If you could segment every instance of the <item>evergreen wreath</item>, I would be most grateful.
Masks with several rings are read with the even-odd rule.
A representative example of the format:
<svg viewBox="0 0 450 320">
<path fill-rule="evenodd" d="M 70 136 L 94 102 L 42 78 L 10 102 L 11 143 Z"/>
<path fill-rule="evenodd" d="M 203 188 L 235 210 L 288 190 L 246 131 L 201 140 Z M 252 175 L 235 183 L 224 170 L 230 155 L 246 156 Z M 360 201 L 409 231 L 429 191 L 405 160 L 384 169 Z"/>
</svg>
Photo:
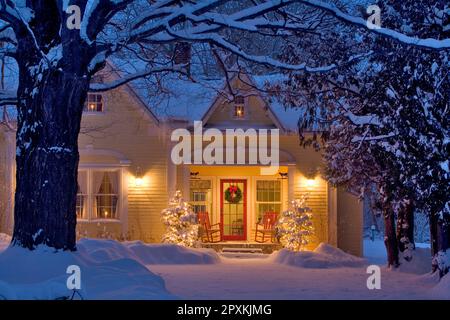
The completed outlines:
<svg viewBox="0 0 450 320">
<path fill-rule="evenodd" d="M 232 185 L 233 186 L 228 187 L 225 192 L 225 200 L 230 203 L 234 203 L 235 204 L 240 202 L 242 198 L 242 192 L 240 188 Z"/>
</svg>

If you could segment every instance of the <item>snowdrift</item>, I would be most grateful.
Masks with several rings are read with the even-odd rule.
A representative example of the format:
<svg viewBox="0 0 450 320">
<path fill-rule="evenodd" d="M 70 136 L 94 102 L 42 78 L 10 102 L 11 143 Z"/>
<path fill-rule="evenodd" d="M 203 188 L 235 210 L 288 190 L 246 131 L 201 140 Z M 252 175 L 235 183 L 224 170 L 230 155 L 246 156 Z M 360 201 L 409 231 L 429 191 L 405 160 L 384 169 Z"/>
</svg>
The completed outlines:
<svg viewBox="0 0 450 320">
<path fill-rule="evenodd" d="M 432 260 L 430 248 L 424 248 L 416 247 L 412 252 L 412 260 L 408 261 L 404 260 L 404 255 L 400 252 L 399 258 L 400 262 L 400 266 L 398 267 L 397 271 L 414 274 L 421 275 L 429 273 L 431 270 L 431 258 Z"/>
<path fill-rule="evenodd" d="M 169 244 L 146 244 L 140 241 L 126 242 L 122 243 L 112 240 L 81 239 L 77 244 L 77 247 L 84 250 L 89 253 L 90 257 L 94 259 L 105 260 L 112 260 L 122 258 L 134 259 L 145 265 L 158 264 L 210 264 L 219 263 L 220 259 L 217 253 L 212 249 L 201 249 L 187 248 L 180 246 Z"/>
<path fill-rule="evenodd" d="M 321 269 L 347 267 L 360 267 L 365 266 L 368 264 L 366 259 L 360 258 L 346 253 L 339 249 L 327 244 L 322 243 L 313 251 L 308 251 L 294 252 L 284 249 L 273 253 L 271 258 L 275 262 L 286 265 L 305 268 L 316 268 Z"/>
<path fill-rule="evenodd" d="M 104 240 L 82 239 L 78 243 L 76 252 L 57 252 L 43 245 L 32 251 L 16 247 L 9 247 L 0 253 L 0 299 L 54 299 L 71 296 L 72 291 L 67 288 L 66 283 L 69 276 L 66 272 L 69 265 L 76 265 L 80 267 L 82 288 L 80 292 L 84 299 L 177 299 L 167 291 L 163 279 L 153 273 L 144 265 L 149 264 L 207 264 L 216 263 L 220 260 L 216 253 L 209 250 L 188 249 L 172 245 L 151 245 L 140 242 L 121 243 L 113 240 Z M 6 238 L 0 243 L 6 247 L 10 239 Z"/>
<path fill-rule="evenodd" d="M 431 295 L 436 299 L 443 299 L 450 300 L 450 274 L 446 274 L 448 275 L 445 275 L 431 291 Z"/>
</svg>

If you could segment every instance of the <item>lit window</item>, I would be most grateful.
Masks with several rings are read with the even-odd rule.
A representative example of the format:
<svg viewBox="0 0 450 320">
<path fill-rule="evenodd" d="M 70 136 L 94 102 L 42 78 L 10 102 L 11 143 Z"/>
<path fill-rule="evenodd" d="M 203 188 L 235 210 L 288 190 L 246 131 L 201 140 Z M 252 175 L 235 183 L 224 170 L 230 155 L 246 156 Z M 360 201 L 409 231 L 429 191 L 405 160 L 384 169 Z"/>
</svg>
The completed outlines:
<svg viewBox="0 0 450 320">
<path fill-rule="evenodd" d="M 213 223 L 212 208 L 212 186 L 210 180 L 190 180 L 190 203 L 195 213 L 204 212 L 208 212 L 209 214 L 211 223 Z"/>
<path fill-rule="evenodd" d="M 84 169 L 84 168 L 78 172 L 78 185 L 76 201 L 76 211 L 77 219 L 85 220 L 106 219 L 111 219 L 120 220 L 120 205 L 119 201 L 120 193 L 120 183 L 119 183 L 121 175 L 120 170 L 105 170 L 101 171 L 97 169 Z"/>
<path fill-rule="evenodd" d="M 245 100 L 243 96 L 237 96 L 235 97 L 234 106 L 234 117 L 240 119 L 245 117 L 245 110 L 244 106 L 245 104 Z"/>
<path fill-rule="evenodd" d="M 96 94 L 88 93 L 87 99 L 84 107 L 84 111 L 87 112 L 103 112 L 103 98 L 101 94 Z"/>
<path fill-rule="evenodd" d="M 260 221 L 266 212 L 275 212 L 280 214 L 282 202 L 281 199 L 281 182 L 278 180 L 258 180 L 256 187 L 256 215 L 257 221 Z"/>
<path fill-rule="evenodd" d="M 95 172 L 94 177 L 94 190 L 96 190 L 95 199 L 95 215 L 97 219 L 117 219 L 118 185 L 118 176 L 116 172 Z"/>
</svg>

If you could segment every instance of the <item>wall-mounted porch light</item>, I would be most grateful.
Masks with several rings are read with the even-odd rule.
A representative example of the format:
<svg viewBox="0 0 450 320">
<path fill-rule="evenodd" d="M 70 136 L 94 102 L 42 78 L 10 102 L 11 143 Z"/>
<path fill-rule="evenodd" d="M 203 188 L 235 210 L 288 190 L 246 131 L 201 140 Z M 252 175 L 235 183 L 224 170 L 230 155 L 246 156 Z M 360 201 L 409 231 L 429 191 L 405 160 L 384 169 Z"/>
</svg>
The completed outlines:
<svg viewBox="0 0 450 320">
<path fill-rule="evenodd" d="M 190 180 L 197 180 L 201 178 L 198 178 L 199 173 L 198 171 L 196 172 L 190 172 Z"/>
<path fill-rule="evenodd" d="M 287 173 L 282 172 L 278 172 L 279 176 L 280 174 L 280 179 L 284 180 L 288 178 L 288 173 L 286 172 Z"/>
<path fill-rule="evenodd" d="M 305 186 L 308 188 L 312 188 L 316 186 L 317 184 L 316 178 L 317 172 L 319 170 L 313 169 L 309 169 L 305 174 L 306 181 L 305 182 Z"/>
<path fill-rule="evenodd" d="M 139 166 L 136 168 L 135 181 L 135 186 L 137 187 L 141 187 L 143 184 L 143 177 L 141 168 Z"/>
</svg>

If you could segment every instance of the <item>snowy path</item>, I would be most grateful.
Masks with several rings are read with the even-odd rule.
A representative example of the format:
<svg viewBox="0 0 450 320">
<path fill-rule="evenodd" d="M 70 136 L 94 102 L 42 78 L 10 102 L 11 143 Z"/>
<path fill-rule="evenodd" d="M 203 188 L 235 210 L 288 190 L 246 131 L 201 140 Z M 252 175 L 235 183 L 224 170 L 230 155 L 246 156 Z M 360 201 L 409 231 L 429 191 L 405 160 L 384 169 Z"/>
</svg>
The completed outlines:
<svg viewBox="0 0 450 320">
<path fill-rule="evenodd" d="M 405 273 L 389 271 L 382 267 L 381 290 L 368 290 L 366 286 L 367 275 L 366 268 L 343 268 L 323 269 L 301 268 L 288 266 L 275 263 L 267 259 L 240 259 L 222 258 L 222 263 L 210 265 L 152 265 L 147 267 L 164 278 L 168 291 L 184 299 L 344 299 L 425 299 L 430 298 L 426 292 L 431 288 L 431 284 L 420 276 Z"/>
</svg>

